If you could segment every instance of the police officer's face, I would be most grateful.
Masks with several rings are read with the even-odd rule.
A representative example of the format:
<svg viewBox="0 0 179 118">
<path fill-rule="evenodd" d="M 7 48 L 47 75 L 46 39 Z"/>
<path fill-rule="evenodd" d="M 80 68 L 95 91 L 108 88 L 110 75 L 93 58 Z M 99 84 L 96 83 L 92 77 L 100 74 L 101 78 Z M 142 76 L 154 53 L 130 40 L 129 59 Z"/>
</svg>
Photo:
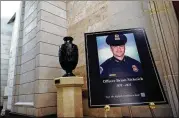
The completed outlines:
<svg viewBox="0 0 179 118">
<path fill-rule="evenodd" d="M 120 45 L 122 46 L 111 46 L 111 50 L 114 56 L 119 57 L 120 57 L 124 56 L 125 50 L 125 45 Z"/>
</svg>

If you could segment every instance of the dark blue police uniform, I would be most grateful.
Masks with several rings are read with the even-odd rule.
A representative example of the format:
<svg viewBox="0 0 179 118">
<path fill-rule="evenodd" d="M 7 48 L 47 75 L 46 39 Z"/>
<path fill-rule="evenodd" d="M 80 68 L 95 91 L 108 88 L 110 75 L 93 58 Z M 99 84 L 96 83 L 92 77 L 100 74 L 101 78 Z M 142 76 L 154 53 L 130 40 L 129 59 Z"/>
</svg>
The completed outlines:
<svg viewBox="0 0 179 118">
<path fill-rule="evenodd" d="M 114 57 L 112 57 L 108 59 L 103 63 L 102 63 L 100 67 L 101 71 L 101 77 L 130 77 L 141 76 L 142 74 L 142 68 L 140 62 L 136 61 L 138 60 L 133 59 L 128 56 L 125 56 L 123 60 L 119 60 Z"/>
<path fill-rule="evenodd" d="M 100 65 L 100 71 L 101 77 L 132 77 L 141 76 L 142 74 L 142 70 L 141 63 L 138 61 L 128 56 L 124 56 L 123 60 L 119 60 L 113 56 L 114 57 L 112 57 L 108 59 Z M 125 44 L 127 41 L 127 39 L 125 35 L 121 34 L 112 34 L 114 35 L 109 35 L 106 39 L 106 43 L 111 46 L 116 46 L 125 45 Z"/>
</svg>

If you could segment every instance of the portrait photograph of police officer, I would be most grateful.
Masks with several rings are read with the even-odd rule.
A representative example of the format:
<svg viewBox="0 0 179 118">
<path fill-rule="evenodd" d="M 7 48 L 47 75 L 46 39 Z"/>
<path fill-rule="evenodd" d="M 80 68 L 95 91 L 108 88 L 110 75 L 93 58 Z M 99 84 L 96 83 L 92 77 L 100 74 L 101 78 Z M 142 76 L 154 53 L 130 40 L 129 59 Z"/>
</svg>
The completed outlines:
<svg viewBox="0 0 179 118">
<path fill-rule="evenodd" d="M 153 59 L 150 47 L 148 43 L 148 39 L 144 29 L 140 28 L 135 28 L 131 29 L 125 29 L 109 31 L 95 32 L 85 34 L 85 38 L 87 71 L 87 79 L 89 94 L 89 107 L 103 107 L 107 104 L 111 106 L 115 106 L 142 105 L 148 105 L 152 100 L 156 103 L 162 104 L 167 103 L 166 97 L 163 90 L 158 72 L 155 64 Z"/>
<path fill-rule="evenodd" d="M 143 71 L 142 72 L 142 67 L 139 56 L 135 41 L 134 37 L 132 33 L 127 34 L 117 33 L 116 31 L 116 33 L 108 35 L 109 36 L 101 36 L 97 37 L 98 50 L 98 54 L 100 70 L 100 77 L 108 78 L 113 77 L 134 77 L 141 76 Z"/>
</svg>

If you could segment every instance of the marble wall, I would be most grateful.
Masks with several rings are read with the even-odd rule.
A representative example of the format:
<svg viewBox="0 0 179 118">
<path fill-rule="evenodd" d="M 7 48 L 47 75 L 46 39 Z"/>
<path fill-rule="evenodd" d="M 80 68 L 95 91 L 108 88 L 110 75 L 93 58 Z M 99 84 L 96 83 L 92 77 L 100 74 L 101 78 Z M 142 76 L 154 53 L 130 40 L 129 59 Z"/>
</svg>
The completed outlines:
<svg viewBox="0 0 179 118">
<path fill-rule="evenodd" d="M 11 105 L 9 101 L 9 103 L 12 107 L 11 111 L 14 112 L 34 116 L 43 116 L 57 113 L 56 104 L 56 90 L 53 79 L 65 74 L 58 61 L 58 51 L 59 47 L 63 42 L 63 37 L 67 35 L 74 37 L 74 43 L 78 45 L 79 49 L 79 59 L 77 67 L 73 72 L 78 76 L 83 76 L 85 80 L 85 84 L 83 87 L 84 98 L 83 99 L 83 109 L 84 115 L 93 116 L 104 116 L 104 109 L 91 109 L 87 106 L 88 101 L 85 95 L 87 90 L 86 73 L 85 51 L 84 44 L 84 33 L 89 32 L 94 32 L 98 31 L 111 30 L 143 27 L 145 28 L 155 62 L 161 78 L 167 97 L 171 96 L 168 91 L 165 79 L 165 73 L 163 63 L 161 59 L 161 55 L 158 54 L 159 48 L 154 30 L 153 29 L 153 23 L 151 20 L 151 16 L 149 12 L 145 12 L 149 7 L 149 2 L 133 1 L 67 1 L 69 2 L 61 1 L 24 1 L 22 3 L 20 17 L 19 35 L 15 56 L 15 64 L 13 88 L 12 92 L 13 94 Z M 138 117 L 150 117 L 152 116 L 148 106 L 131 106 L 132 115 Z M 157 105 L 157 107 L 154 111 L 156 117 L 169 117 L 173 115 L 170 104 L 168 105 Z M 130 107 L 117 107 L 110 110 L 109 115 L 115 117 L 130 116 Z"/>
<path fill-rule="evenodd" d="M 59 47 L 63 42 L 63 37 L 66 36 L 67 32 L 66 13 L 66 3 L 62 1 L 41 1 L 39 4 L 38 8 L 37 23 L 38 30 L 37 35 L 37 39 L 38 53 L 36 57 L 36 71 L 35 92 L 35 104 L 36 112 L 35 116 L 43 116 L 52 114 L 56 114 L 57 99 L 56 92 L 56 88 L 53 79 L 62 75 L 64 72 L 60 66 L 58 59 L 58 53 Z"/>
<path fill-rule="evenodd" d="M 17 21 L 19 21 L 18 29 L 19 33 L 17 38 L 17 42 L 15 56 L 15 70 L 14 75 L 13 90 L 12 107 L 11 111 L 14 112 L 24 114 L 28 114 L 30 115 L 32 111 L 34 102 L 34 79 L 36 78 L 32 78 L 35 76 L 34 69 L 35 71 L 35 62 L 36 46 L 35 44 L 36 40 L 36 36 L 37 18 L 34 18 L 34 13 L 37 8 L 37 6 L 38 2 L 36 1 L 28 2 L 28 4 L 22 1 L 21 4 L 20 8 L 21 8 L 18 14 L 19 15 Z"/>
<path fill-rule="evenodd" d="M 178 106 L 179 102 L 178 97 L 179 93 L 178 88 L 178 38 L 179 36 L 178 31 L 179 33 L 178 25 L 178 21 L 174 10 L 173 5 L 171 1 L 156 1 L 158 2 L 151 1 L 149 5 L 151 13 L 150 14 L 151 19 L 155 36 L 156 36 L 156 42 L 158 49 L 159 52 L 158 52 L 161 62 L 161 66 L 164 73 L 164 75 L 163 73 L 166 82 L 166 86 L 165 87 L 168 92 L 169 102 L 171 105 L 174 117 L 178 117 L 179 113 L 178 112 Z"/>
<path fill-rule="evenodd" d="M 7 84 L 8 90 L 8 94 L 7 109 L 10 110 L 12 109 L 13 93 L 13 89 L 14 81 L 16 76 L 15 72 L 16 62 L 21 60 L 17 60 L 16 55 L 18 44 L 19 39 L 21 39 L 22 37 L 20 38 L 20 37 L 22 33 L 22 28 L 20 26 L 22 25 L 20 25 L 22 20 L 21 13 L 21 5 L 19 4 L 18 8 L 15 14 L 14 13 L 15 20 L 13 22 L 13 28 L 12 37 L 10 51 L 9 65 L 8 76 L 8 80 Z"/>
<path fill-rule="evenodd" d="M 3 104 L 3 99 L 5 86 L 7 86 L 8 75 L 9 61 L 10 52 L 11 42 L 12 31 L 13 27 L 13 23 L 9 24 L 8 23 L 9 19 L 7 18 L 3 18 L 2 16 L 1 21 L 1 47 L 0 45 L 1 51 L 0 55 L 1 60 L 0 58 L 1 62 L 0 61 L 1 65 L 0 72 L 1 70 L 0 77 L 1 75 L 0 85 L 1 89 L 0 87 L 0 106 L 4 105 Z"/>
<path fill-rule="evenodd" d="M 91 32 L 110 30 L 114 30 L 132 28 L 136 28 L 141 27 L 145 28 L 154 59 L 163 85 L 168 98 L 168 94 L 164 74 L 162 67 L 160 55 L 158 55 L 158 49 L 156 41 L 150 16 L 150 12 L 145 12 L 148 8 L 149 2 L 135 1 L 71 1 L 67 3 L 67 12 L 68 30 L 68 34 L 74 38 L 74 43 L 78 45 L 79 49 L 79 60 L 78 65 L 75 71 L 76 74 L 82 76 L 86 79 L 86 72 L 84 40 L 84 33 Z M 131 109 L 132 115 L 136 117 L 151 117 L 152 115 L 150 111 L 148 106 L 132 106 Z M 170 105 L 158 105 L 154 112 L 157 117 L 168 117 L 172 116 L 172 111 Z M 87 98 L 84 98 L 83 102 L 84 108 L 84 115 L 95 116 L 100 116 L 100 117 L 104 116 L 104 109 L 89 109 L 87 103 Z M 109 111 L 109 116 L 114 116 L 118 117 L 125 116 L 130 116 L 130 109 L 127 107 L 118 107 L 116 108 L 112 108 L 110 112 Z M 84 91 L 87 89 L 85 84 Z"/>
</svg>

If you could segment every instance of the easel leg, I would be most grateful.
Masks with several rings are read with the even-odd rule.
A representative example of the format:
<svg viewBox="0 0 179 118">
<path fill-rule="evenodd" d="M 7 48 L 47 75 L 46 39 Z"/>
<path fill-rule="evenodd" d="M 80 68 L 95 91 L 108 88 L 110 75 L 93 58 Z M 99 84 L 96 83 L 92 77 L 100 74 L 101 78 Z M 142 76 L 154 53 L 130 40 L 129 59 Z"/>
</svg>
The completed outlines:
<svg viewBox="0 0 179 118">
<path fill-rule="evenodd" d="M 110 106 L 109 105 L 105 105 L 104 107 L 104 111 L 105 111 L 104 117 L 107 117 L 107 112 L 111 111 L 110 110 Z"/>
<path fill-rule="evenodd" d="M 153 118 L 157 118 L 156 117 L 152 108 L 149 106 L 150 111 Z"/>
<path fill-rule="evenodd" d="M 133 117 L 132 112 L 131 106 L 128 106 L 130 114 L 130 117 L 132 118 Z"/>
<path fill-rule="evenodd" d="M 107 118 L 107 112 L 105 111 L 104 117 Z"/>
<path fill-rule="evenodd" d="M 123 117 L 122 107 L 120 107 L 121 109 L 121 117 Z"/>
</svg>

